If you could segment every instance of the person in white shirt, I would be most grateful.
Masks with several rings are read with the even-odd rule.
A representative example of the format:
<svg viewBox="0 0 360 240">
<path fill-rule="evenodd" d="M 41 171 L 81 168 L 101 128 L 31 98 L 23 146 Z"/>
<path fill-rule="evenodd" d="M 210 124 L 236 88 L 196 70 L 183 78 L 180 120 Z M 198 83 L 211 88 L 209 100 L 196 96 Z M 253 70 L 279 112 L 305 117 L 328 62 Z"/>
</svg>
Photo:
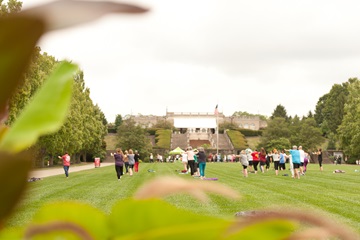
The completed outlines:
<svg viewBox="0 0 360 240">
<path fill-rule="evenodd" d="M 188 153 L 184 152 L 180 155 L 182 156 L 181 159 L 182 157 L 182 162 L 184 166 L 184 170 L 187 171 L 188 169 L 187 168 L 188 162 L 187 158 L 187 154 Z"/>
<path fill-rule="evenodd" d="M 300 175 L 305 175 L 303 167 L 304 165 L 305 153 L 303 149 L 302 150 L 302 146 L 299 146 L 298 148 L 300 155 Z"/>
<path fill-rule="evenodd" d="M 279 169 L 280 160 L 280 156 L 277 150 L 278 149 L 274 149 L 270 154 L 272 157 L 274 165 L 276 175 L 278 175 Z"/>
</svg>

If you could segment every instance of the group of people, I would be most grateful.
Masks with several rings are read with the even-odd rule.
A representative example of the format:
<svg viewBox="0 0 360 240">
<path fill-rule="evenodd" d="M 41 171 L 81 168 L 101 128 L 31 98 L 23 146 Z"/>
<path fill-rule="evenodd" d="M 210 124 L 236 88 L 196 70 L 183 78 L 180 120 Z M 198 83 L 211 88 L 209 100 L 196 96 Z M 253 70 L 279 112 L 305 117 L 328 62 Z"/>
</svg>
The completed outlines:
<svg viewBox="0 0 360 240">
<path fill-rule="evenodd" d="M 282 170 L 286 170 L 286 162 L 288 160 L 292 177 L 299 179 L 301 175 L 305 175 L 307 169 L 307 165 L 310 161 L 309 154 L 302 149 L 302 146 L 293 146 L 292 149 L 278 151 L 276 148 L 267 153 L 263 147 L 260 151 L 248 149 L 240 151 L 238 155 L 233 154 L 232 162 L 237 157 L 243 168 L 242 170 L 244 177 L 248 177 L 248 168 L 256 174 L 259 166 L 261 172 L 263 173 L 270 169 L 270 162 L 273 162 L 276 176 Z M 207 159 L 211 160 L 213 156 L 206 156 L 204 148 L 200 147 L 194 151 L 190 145 L 181 155 L 181 161 L 183 164 L 185 173 L 189 171 L 191 176 L 198 177 L 205 180 L 205 169 Z M 115 154 L 111 154 L 115 160 L 115 168 L 118 180 L 126 173 L 133 177 L 134 172 L 138 172 L 139 168 L 140 156 L 137 150 L 134 151 L 131 149 L 123 151 L 118 147 Z M 68 153 L 66 153 L 62 156 L 58 156 L 63 162 L 63 166 L 66 178 L 69 178 L 70 157 Z M 318 160 L 320 171 L 323 171 L 322 160 L 322 150 L 320 147 L 318 151 L 312 153 L 318 156 Z M 151 153 L 150 158 L 150 162 L 153 162 L 153 157 Z M 285 154 L 289 151 L 289 155 Z"/>
<path fill-rule="evenodd" d="M 122 179 L 121 178 L 124 174 L 124 165 L 125 167 L 125 174 L 130 174 L 128 175 L 133 176 L 133 173 L 139 171 L 139 164 L 140 156 L 137 150 L 133 151 L 132 149 L 126 150 L 123 152 L 120 148 L 116 148 L 116 153 L 112 154 L 110 154 L 114 157 L 115 161 L 115 168 L 118 180 Z"/>
<path fill-rule="evenodd" d="M 206 158 L 207 158 L 203 147 L 199 147 L 199 148 L 195 150 L 194 151 L 190 145 L 181 155 L 181 160 L 183 164 L 185 173 L 186 172 L 190 172 L 191 176 L 198 177 L 200 177 L 200 179 L 205 179 Z"/>
<path fill-rule="evenodd" d="M 302 149 L 302 145 L 298 147 L 294 145 L 292 149 L 278 151 L 276 148 L 269 152 L 266 152 L 264 148 L 261 148 L 259 152 L 257 150 L 253 151 L 251 149 L 241 150 L 240 155 L 236 155 L 239 159 L 243 167 L 243 173 L 244 177 L 248 177 L 248 172 L 247 168 L 253 170 L 255 174 L 258 172 L 258 166 L 260 166 L 260 171 L 263 173 L 270 169 L 270 162 L 273 162 L 276 176 L 278 175 L 280 170 L 286 170 L 286 163 L 288 159 L 290 165 L 290 169 L 292 177 L 299 179 L 301 175 L 305 175 L 307 169 L 307 165 L 310 161 L 309 154 Z M 322 163 L 322 152 L 321 148 L 316 152 L 312 154 L 317 154 L 320 168 L 321 172 L 323 170 Z M 289 155 L 285 154 L 289 151 Z"/>
</svg>

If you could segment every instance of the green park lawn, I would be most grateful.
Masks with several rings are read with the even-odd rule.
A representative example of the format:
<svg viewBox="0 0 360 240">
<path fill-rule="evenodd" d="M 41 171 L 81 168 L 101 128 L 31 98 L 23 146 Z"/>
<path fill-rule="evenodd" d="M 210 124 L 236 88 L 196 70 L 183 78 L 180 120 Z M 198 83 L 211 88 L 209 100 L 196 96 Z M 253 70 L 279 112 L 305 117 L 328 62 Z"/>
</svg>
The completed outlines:
<svg viewBox="0 0 360 240">
<path fill-rule="evenodd" d="M 360 167 L 353 165 L 325 165 L 321 173 L 317 164 L 311 164 L 306 175 L 299 180 L 286 176 L 281 175 L 290 171 L 280 172 L 280 176 L 275 176 L 274 169 L 262 174 L 249 174 L 249 178 L 244 178 L 241 173 L 242 166 L 238 163 L 207 163 L 206 170 L 206 176 L 210 178 L 218 178 L 217 182 L 229 186 L 239 192 L 243 197 L 239 200 L 230 200 L 221 196 L 210 195 L 211 202 L 207 204 L 201 203 L 188 195 L 180 194 L 166 197 L 165 200 L 180 208 L 184 208 L 198 213 L 225 218 L 231 218 L 239 211 L 257 210 L 276 207 L 284 210 L 293 209 L 303 209 L 317 214 L 319 212 L 325 216 L 350 227 L 360 233 L 360 205 L 359 201 L 360 185 Z M 29 188 L 18 209 L 8 222 L 7 227 L 23 226 L 29 222 L 36 211 L 45 203 L 59 201 L 79 201 L 87 203 L 107 213 L 111 211 L 112 206 L 120 199 L 130 198 L 142 184 L 157 176 L 164 175 L 176 176 L 193 181 L 203 181 L 184 174 L 180 174 L 176 171 L 182 169 L 182 163 L 140 163 L 140 172 L 131 177 L 126 175 L 118 182 L 115 171 L 114 166 L 96 168 L 79 172 L 70 173 L 68 180 L 62 175 L 44 178 L 43 180 L 29 183 Z M 335 174 L 331 172 L 337 168 L 347 172 Z M 149 168 L 156 172 L 148 172 Z"/>
</svg>

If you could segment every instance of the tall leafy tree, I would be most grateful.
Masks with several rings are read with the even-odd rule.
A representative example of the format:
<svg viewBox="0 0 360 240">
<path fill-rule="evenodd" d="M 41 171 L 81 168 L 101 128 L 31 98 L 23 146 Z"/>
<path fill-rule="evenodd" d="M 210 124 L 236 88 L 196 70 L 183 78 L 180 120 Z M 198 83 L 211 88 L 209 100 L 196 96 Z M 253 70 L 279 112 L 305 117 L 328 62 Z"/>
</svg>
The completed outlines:
<svg viewBox="0 0 360 240">
<path fill-rule="evenodd" d="M 266 143 L 262 146 L 268 151 L 270 151 L 274 149 L 282 150 L 283 149 L 288 149 L 291 145 L 291 143 L 288 138 L 286 138 L 280 137 L 282 138 L 274 139 Z"/>
<path fill-rule="evenodd" d="M 316 106 L 315 115 L 315 119 L 317 123 L 321 128 L 324 134 L 327 135 L 331 133 L 337 133 L 337 129 L 342 122 L 344 114 L 344 106 L 347 100 L 347 97 L 349 93 L 348 88 L 349 84 L 356 82 L 359 79 L 355 78 L 350 78 L 347 82 L 340 84 L 334 84 L 331 89 L 330 92 L 322 96 L 319 100 Z"/>
<path fill-rule="evenodd" d="M 283 118 L 287 120 L 288 119 L 287 112 L 285 108 L 285 107 L 280 104 L 278 105 L 277 105 L 273 113 L 272 114 L 271 119 L 278 118 Z"/>
<path fill-rule="evenodd" d="M 343 118 L 344 112 L 344 105 L 346 101 L 346 99 L 348 95 L 347 83 L 343 83 L 342 85 L 338 84 L 333 85 L 332 89 L 330 90 L 325 106 L 323 110 L 323 115 L 328 124 L 329 131 L 335 133 L 337 132 L 337 128 L 341 123 Z"/>
<path fill-rule="evenodd" d="M 137 125 L 133 119 L 130 118 L 123 121 L 123 124 L 120 125 L 117 132 L 118 136 L 118 142 L 117 146 L 123 149 L 123 150 L 128 149 L 138 150 L 142 156 L 147 156 L 151 151 L 152 147 L 149 137 L 148 139 L 148 134 L 145 128 L 140 127 L 142 126 Z"/>
<path fill-rule="evenodd" d="M 317 149 L 323 143 L 325 139 L 322 137 L 322 133 L 320 129 L 319 127 L 318 129 L 316 122 L 314 118 L 307 118 L 302 120 L 300 124 L 298 142 L 292 144 L 302 145 L 304 150 L 309 151 Z"/>
<path fill-rule="evenodd" d="M 9 116 L 7 122 L 10 126 L 13 123 L 35 93 L 43 83 L 46 78 L 54 68 L 57 62 L 53 57 L 46 54 L 40 54 L 41 50 L 39 47 L 35 47 L 31 63 L 27 71 L 24 76 L 23 84 L 19 87 L 18 87 L 16 92 L 13 96 L 10 102 Z"/>
<path fill-rule="evenodd" d="M 59 153 L 68 152 L 73 156 L 72 160 L 79 163 L 80 159 L 84 160 L 89 156 L 105 157 L 105 149 L 104 138 L 107 132 L 105 116 L 97 105 L 94 105 L 90 97 L 90 90 L 85 87 L 84 75 L 82 71 L 79 71 L 74 77 L 74 92 L 73 92 L 71 104 L 67 118 L 64 124 L 58 132 L 41 138 L 36 145 L 39 159 L 41 159 L 46 156 L 50 156 L 50 164 Z"/>
<path fill-rule="evenodd" d="M 317 103 L 315 110 L 314 118 L 319 127 L 321 127 L 324 132 L 322 125 L 324 121 L 323 109 L 325 108 L 325 105 L 329 94 L 327 93 L 320 97 Z M 325 133 L 327 130 L 326 128 Z"/>
<path fill-rule="evenodd" d="M 289 124 L 290 136 L 290 141 L 292 145 L 300 145 L 302 140 L 301 138 L 300 131 L 302 124 L 300 118 L 296 115 L 292 118 L 291 119 Z"/>
<path fill-rule="evenodd" d="M 355 81 L 350 84 L 348 89 L 349 91 L 348 100 L 344 108 L 344 116 L 343 120 L 338 129 L 338 132 L 340 140 L 341 147 L 345 150 L 347 154 L 358 157 L 360 154 L 360 81 Z"/>
<path fill-rule="evenodd" d="M 115 129 L 119 129 L 117 128 L 123 123 L 123 119 L 121 114 L 117 114 L 115 120 L 115 124 L 114 122 L 115 126 Z"/>
<path fill-rule="evenodd" d="M 274 140 L 279 140 L 277 139 L 284 138 L 289 139 L 291 135 L 291 133 L 289 129 L 289 123 L 284 119 L 286 118 L 276 117 L 276 118 L 269 120 L 267 126 L 263 131 L 262 137 L 258 147 L 263 147 L 268 146 L 268 143 Z"/>
</svg>

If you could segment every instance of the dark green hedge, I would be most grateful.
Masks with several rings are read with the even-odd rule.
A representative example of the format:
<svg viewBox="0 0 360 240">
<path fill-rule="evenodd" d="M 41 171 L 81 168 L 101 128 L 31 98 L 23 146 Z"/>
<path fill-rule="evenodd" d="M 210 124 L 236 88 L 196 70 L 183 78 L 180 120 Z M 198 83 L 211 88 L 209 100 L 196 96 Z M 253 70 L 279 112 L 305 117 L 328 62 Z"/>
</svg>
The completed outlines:
<svg viewBox="0 0 360 240">
<path fill-rule="evenodd" d="M 244 129 L 239 129 L 239 130 L 243 135 L 247 137 L 256 136 L 262 136 L 262 130 L 258 130 Z"/>
<path fill-rule="evenodd" d="M 116 133 L 117 132 L 115 128 L 108 128 L 108 133 Z"/>
</svg>

